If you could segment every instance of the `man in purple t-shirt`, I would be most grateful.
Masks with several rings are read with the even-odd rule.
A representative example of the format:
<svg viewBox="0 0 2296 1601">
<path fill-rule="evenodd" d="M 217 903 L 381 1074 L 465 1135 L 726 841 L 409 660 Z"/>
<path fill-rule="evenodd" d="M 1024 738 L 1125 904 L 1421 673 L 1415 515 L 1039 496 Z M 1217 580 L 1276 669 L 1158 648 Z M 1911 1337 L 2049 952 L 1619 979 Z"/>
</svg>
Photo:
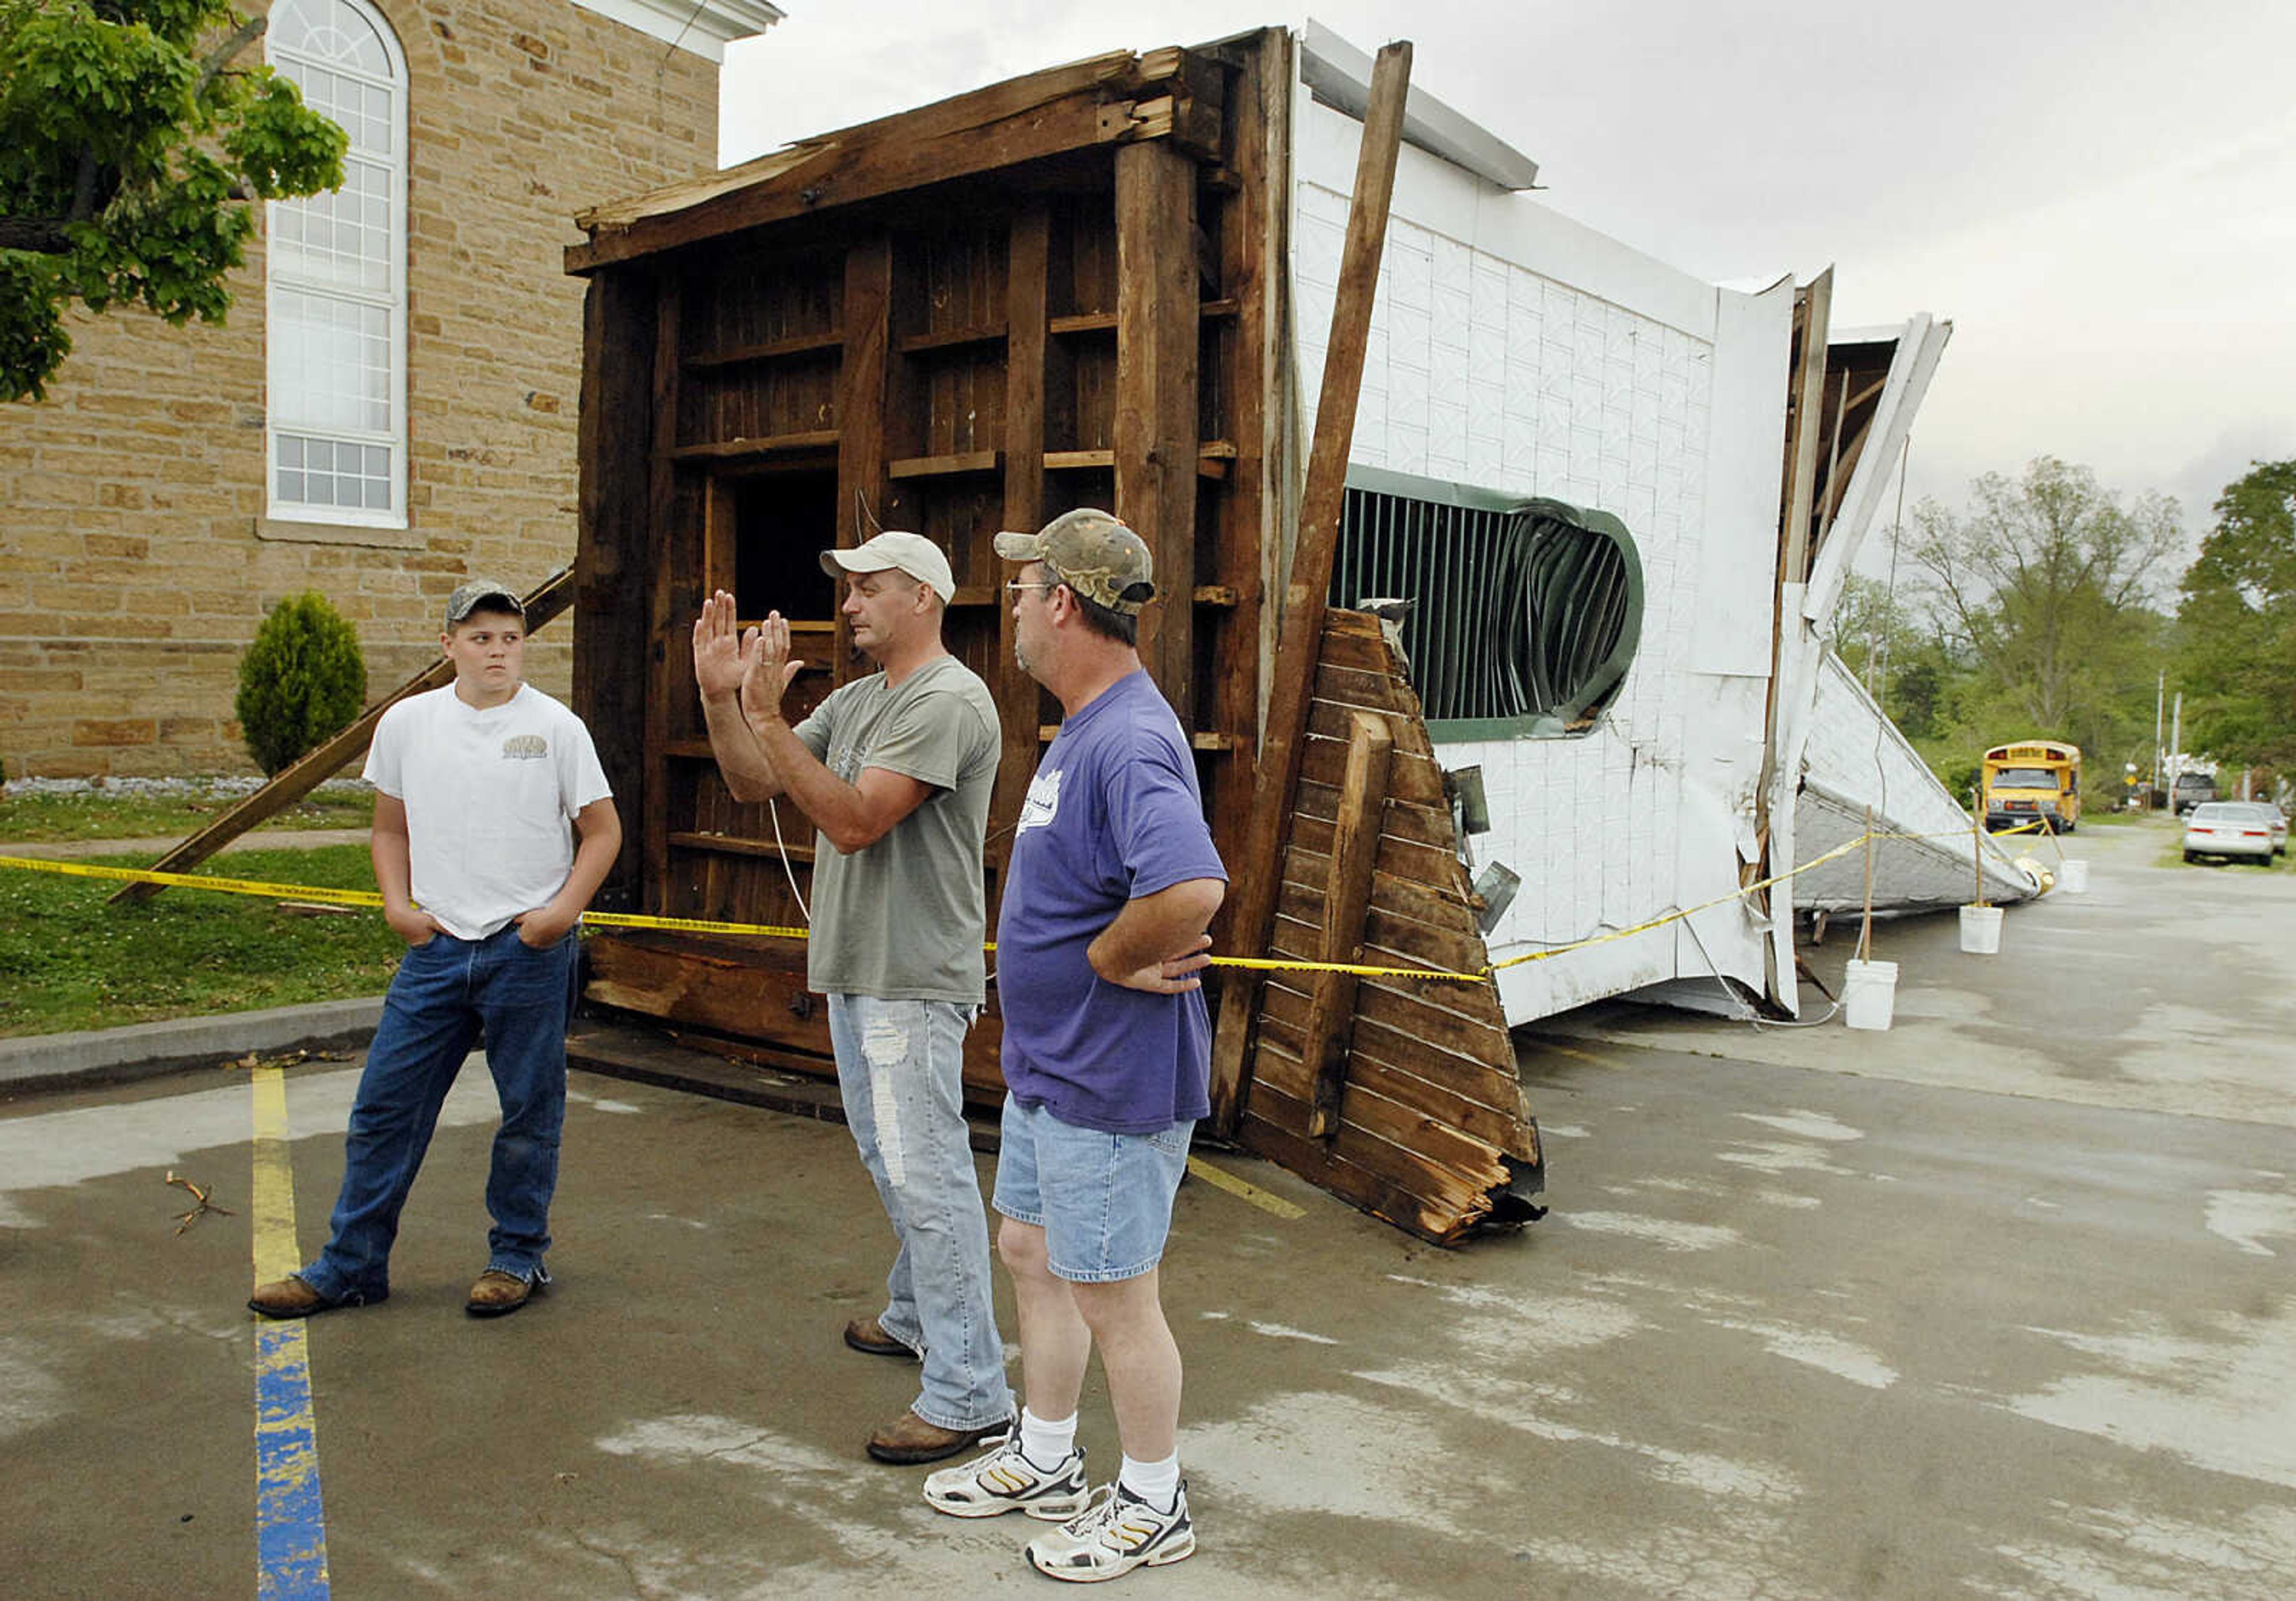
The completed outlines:
<svg viewBox="0 0 2296 1601">
<path fill-rule="evenodd" d="M 1033 778 L 1016 828 L 996 939 L 1007 1097 L 993 1205 L 1003 1216 L 997 1251 L 1014 1280 L 1025 1400 L 1020 1425 L 996 1451 L 926 1480 L 928 1503 L 955 1516 L 988 1516 L 1016 1509 L 1062 1526 L 1029 1542 L 1029 1563 L 1056 1579 L 1094 1580 L 1185 1558 L 1195 1546 L 1176 1449 L 1182 1363 L 1160 1304 L 1158 1269 L 1194 1121 L 1206 1113 L 1210 1033 L 1200 978 L 1226 876 L 1206 825 L 1188 741 L 1136 653 L 1138 612 L 1156 593 L 1146 545 L 1108 513 L 1079 509 L 1033 534 L 999 533 L 996 554 L 1022 565 L 1012 592 L 1018 662 L 1062 702 L 1065 719 Z M 1114 1482 L 1089 1497 L 1074 1416 L 1091 1350 L 1099 1343 L 1124 1457 Z"/>
</svg>

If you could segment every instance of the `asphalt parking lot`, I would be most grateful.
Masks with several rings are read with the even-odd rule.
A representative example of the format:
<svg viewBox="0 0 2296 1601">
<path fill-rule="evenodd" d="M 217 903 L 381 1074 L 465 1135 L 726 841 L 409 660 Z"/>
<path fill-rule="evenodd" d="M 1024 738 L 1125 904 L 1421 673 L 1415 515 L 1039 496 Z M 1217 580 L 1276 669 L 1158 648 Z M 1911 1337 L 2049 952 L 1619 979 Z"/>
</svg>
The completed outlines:
<svg viewBox="0 0 2296 1601">
<path fill-rule="evenodd" d="M 1525 1079 L 1549 1141 L 1552 1215 L 1521 1233 L 1447 1252 L 1420 1244 L 1248 1157 L 1206 1154 L 1259 1196 L 1196 1180 L 1182 1190 L 1165 1295 L 1189 1370 L 1182 1446 L 1201 1546 L 1192 1560 L 1119 1580 L 1126 1593 L 1181 1597 L 2284 1597 L 2296 1561 L 2296 876 L 2161 868 L 2165 831 L 2085 830 L 2092 892 L 2011 909 L 2000 957 L 1961 956 L 1948 916 L 1883 924 L 1875 952 L 1902 965 L 1891 1031 L 1763 1029 L 1613 1005 L 1550 1021 L 1520 1038 Z M 575 1079 L 548 1296 L 512 1318 L 472 1321 L 460 1302 L 482 1259 L 490 1094 L 474 1064 L 455 1095 L 404 1224 L 390 1301 L 308 1324 L 309 1403 L 331 1590 L 349 1597 L 715 1597 L 1049 1593 L 1017 1555 L 1033 1524 L 942 1519 L 916 1498 L 922 1472 L 867 1463 L 861 1438 L 910 1396 L 910 1372 L 840 1344 L 844 1319 L 873 1310 L 890 1237 L 841 1127 L 583 1074 Z M 257 1589 L 258 1365 L 251 1316 L 256 1097 L 244 1071 L 215 1069 L 120 1088 L 20 1096 L 0 1105 L 0 1547 L 11 1596 L 234 1596 Z M 324 1236 L 355 1063 L 298 1067 L 284 1078 L 294 1223 L 306 1252 Z M 1095 1383 L 1082 1413 L 1092 1465 L 1113 1464 L 1114 1432 Z M 188 1202 L 172 1170 L 229 1209 L 175 1232 Z M 1814 963 L 1830 979 L 1849 944 L 1840 925 Z"/>
</svg>

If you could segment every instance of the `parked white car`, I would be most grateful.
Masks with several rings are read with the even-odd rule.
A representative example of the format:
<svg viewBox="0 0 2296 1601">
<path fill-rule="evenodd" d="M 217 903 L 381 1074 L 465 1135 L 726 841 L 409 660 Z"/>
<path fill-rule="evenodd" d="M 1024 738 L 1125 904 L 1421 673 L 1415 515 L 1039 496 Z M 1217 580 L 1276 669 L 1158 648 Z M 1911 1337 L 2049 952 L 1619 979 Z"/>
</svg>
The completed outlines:
<svg viewBox="0 0 2296 1601">
<path fill-rule="evenodd" d="M 2269 866 L 2276 854 L 2276 831 L 2259 803 L 2211 801 L 2196 806 L 2188 816 L 2183 843 L 2183 858 L 2188 864 L 2210 856 L 2229 860 L 2245 857 Z M 2279 833 L 2284 842 L 2284 823 Z"/>
<path fill-rule="evenodd" d="M 2276 803 L 2264 800 L 2221 803 L 2244 809 L 2251 813 L 2265 819 L 2272 832 L 2273 855 L 2283 856 L 2287 852 L 2289 834 L 2289 821 L 2286 815 Z"/>
</svg>

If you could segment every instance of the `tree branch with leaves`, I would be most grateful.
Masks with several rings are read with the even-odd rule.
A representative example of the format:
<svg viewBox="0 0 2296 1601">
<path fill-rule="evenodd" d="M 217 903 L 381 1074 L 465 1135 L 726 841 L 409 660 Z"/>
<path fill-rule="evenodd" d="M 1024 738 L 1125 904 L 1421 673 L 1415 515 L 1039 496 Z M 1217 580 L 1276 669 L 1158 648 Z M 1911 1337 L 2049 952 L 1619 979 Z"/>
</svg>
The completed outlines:
<svg viewBox="0 0 2296 1601">
<path fill-rule="evenodd" d="M 2184 543 L 2175 501 L 2149 491 L 2126 508 L 2085 468 L 2045 456 L 2030 462 L 2021 481 L 1988 472 L 1972 484 L 1973 508 L 1960 515 L 1929 499 L 1915 510 L 1916 537 L 1909 551 L 1928 579 L 1932 621 L 1966 647 L 1989 678 L 2014 696 L 2036 734 L 2059 733 L 2099 712 L 2116 688 L 2101 680 L 2134 636 L 2150 633 L 2154 593 Z"/>
<path fill-rule="evenodd" d="M 348 139 L 332 121 L 304 106 L 293 81 L 242 59 L 265 26 L 216 0 L 0 0 L 0 399 L 40 398 L 72 348 L 63 313 L 74 302 L 100 314 L 117 303 L 140 303 L 171 324 L 223 321 L 231 302 L 226 276 L 242 263 L 258 201 L 297 198 L 339 187 Z"/>
<path fill-rule="evenodd" d="M 2258 464 L 2227 488 L 2214 505 L 2218 521 L 2184 579 L 2177 616 L 2178 682 L 2186 689 L 2191 747 L 2226 760 L 2284 765 L 2296 760 L 2296 460 Z"/>
</svg>

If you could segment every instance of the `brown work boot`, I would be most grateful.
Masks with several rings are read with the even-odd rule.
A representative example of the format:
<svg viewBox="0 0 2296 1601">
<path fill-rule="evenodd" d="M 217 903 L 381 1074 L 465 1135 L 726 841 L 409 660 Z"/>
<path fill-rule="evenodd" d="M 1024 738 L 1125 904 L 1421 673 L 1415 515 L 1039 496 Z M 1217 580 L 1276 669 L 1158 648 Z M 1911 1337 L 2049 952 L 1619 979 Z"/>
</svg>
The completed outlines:
<svg viewBox="0 0 2296 1601">
<path fill-rule="evenodd" d="M 916 1353 L 908 1346 L 885 1332 L 877 1317 L 851 1319 L 845 1326 L 843 1335 L 844 1342 L 852 1349 L 867 1354 L 914 1359 Z"/>
<path fill-rule="evenodd" d="M 466 1312 L 474 1317 L 498 1317 L 516 1311 L 527 1303 L 537 1287 L 535 1284 L 503 1270 L 488 1268 L 472 1285 L 466 1304 Z"/>
<path fill-rule="evenodd" d="M 1002 1419 L 976 1429 L 949 1431 L 909 1412 L 873 1433 L 866 1443 L 867 1455 L 875 1460 L 899 1465 L 921 1464 L 944 1459 L 972 1448 L 988 1436 L 1001 1436 L 1015 1426 L 1011 1419 Z"/>
<path fill-rule="evenodd" d="M 364 1305 L 385 1297 L 352 1294 L 336 1300 L 324 1295 L 296 1274 L 258 1285 L 246 1303 L 250 1310 L 267 1318 L 281 1319 L 305 1318 L 342 1307 Z"/>
</svg>

